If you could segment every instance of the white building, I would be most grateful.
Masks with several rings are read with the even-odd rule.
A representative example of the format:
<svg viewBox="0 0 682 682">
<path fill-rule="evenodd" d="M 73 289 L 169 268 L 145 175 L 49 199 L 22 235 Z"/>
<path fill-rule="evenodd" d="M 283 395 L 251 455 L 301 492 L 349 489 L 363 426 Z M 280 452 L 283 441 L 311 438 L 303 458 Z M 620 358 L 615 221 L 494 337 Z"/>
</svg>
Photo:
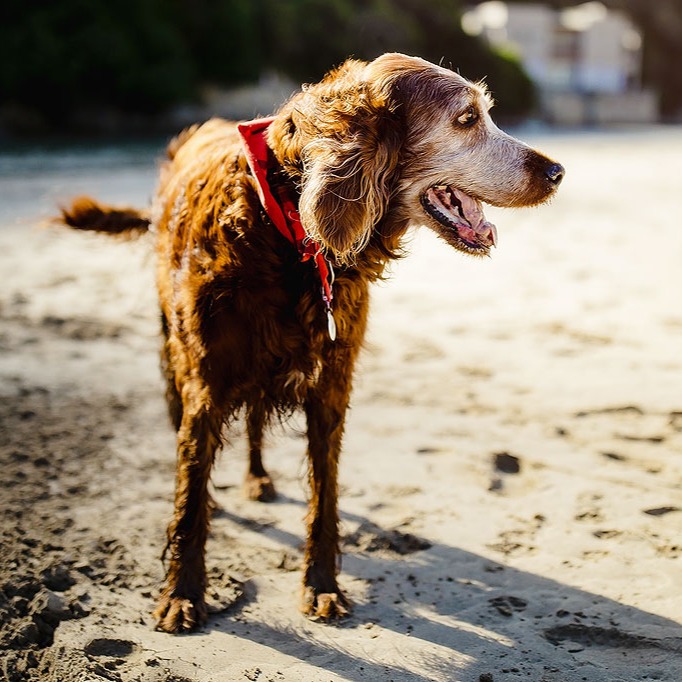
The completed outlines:
<svg viewBox="0 0 682 682">
<path fill-rule="evenodd" d="M 551 120 L 560 123 L 649 122 L 657 119 L 657 102 L 654 93 L 641 89 L 642 40 L 637 28 L 624 13 L 608 10 L 601 2 L 589 2 L 563 10 L 555 10 L 543 5 L 494 1 L 482 3 L 466 12 L 462 22 L 463 29 L 470 34 L 484 35 L 493 45 L 516 53 L 540 91 L 543 114 Z"/>
</svg>

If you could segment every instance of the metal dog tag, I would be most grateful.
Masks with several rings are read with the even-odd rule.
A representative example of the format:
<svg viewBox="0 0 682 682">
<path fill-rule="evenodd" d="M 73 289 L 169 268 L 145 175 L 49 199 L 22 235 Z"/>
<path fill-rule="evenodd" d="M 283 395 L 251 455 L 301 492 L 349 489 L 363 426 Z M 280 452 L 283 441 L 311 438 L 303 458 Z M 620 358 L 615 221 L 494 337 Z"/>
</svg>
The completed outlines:
<svg viewBox="0 0 682 682">
<path fill-rule="evenodd" d="M 331 341 L 336 341 L 337 330 L 335 320 L 332 313 L 331 309 L 327 309 L 328 327 L 328 331 L 329 337 Z"/>
</svg>

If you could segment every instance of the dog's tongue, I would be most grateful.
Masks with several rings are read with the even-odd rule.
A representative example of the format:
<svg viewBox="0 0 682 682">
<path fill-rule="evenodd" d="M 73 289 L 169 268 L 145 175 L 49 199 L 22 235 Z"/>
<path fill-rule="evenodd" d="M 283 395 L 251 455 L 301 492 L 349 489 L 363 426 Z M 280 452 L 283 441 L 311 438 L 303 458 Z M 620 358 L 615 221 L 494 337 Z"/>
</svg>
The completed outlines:
<svg viewBox="0 0 682 682">
<path fill-rule="evenodd" d="M 497 228 L 485 218 L 481 202 L 452 186 L 443 185 L 431 187 L 427 193 L 427 200 L 445 213 L 456 226 L 457 231 L 461 238 L 472 243 L 481 242 L 488 246 L 495 246 L 497 242 Z"/>
</svg>

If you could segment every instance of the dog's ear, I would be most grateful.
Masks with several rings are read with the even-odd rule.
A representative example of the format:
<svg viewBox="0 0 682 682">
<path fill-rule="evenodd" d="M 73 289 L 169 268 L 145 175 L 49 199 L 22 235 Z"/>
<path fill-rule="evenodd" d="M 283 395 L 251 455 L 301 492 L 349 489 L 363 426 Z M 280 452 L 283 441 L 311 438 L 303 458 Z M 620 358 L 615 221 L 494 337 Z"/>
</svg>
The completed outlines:
<svg viewBox="0 0 682 682">
<path fill-rule="evenodd" d="M 394 116 L 389 112 L 359 108 L 352 115 L 339 116 L 337 131 L 311 139 L 303 150 L 304 172 L 299 209 L 303 226 L 308 234 L 314 239 L 340 263 L 350 263 L 367 244 L 375 227 L 385 213 L 391 195 L 402 137 Z"/>
</svg>

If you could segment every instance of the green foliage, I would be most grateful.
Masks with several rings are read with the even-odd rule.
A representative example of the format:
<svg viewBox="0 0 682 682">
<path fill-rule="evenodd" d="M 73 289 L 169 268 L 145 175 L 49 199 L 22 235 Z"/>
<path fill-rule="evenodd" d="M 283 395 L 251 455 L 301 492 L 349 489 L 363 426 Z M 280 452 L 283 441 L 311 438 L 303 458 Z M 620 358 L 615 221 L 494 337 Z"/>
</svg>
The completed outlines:
<svg viewBox="0 0 682 682">
<path fill-rule="evenodd" d="M 421 56 L 430 61 L 447 65 L 473 80 L 485 79 L 498 102 L 497 113 L 504 117 L 517 117 L 527 113 L 534 103 L 534 88 L 518 62 L 512 58 L 494 52 L 480 40 L 467 35 L 460 29 L 460 4 L 449 0 L 262 0 L 266 9 L 265 15 L 268 19 L 268 63 L 298 80 L 309 82 L 318 80 L 330 66 L 338 64 L 350 55 L 363 59 L 371 59 L 387 51 L 395 51 Z"/>
<path fill-rule="evenodd" d="M 177 9 L 178 30 L 186 44 L 199 81 L 231 84 L 253 82 L 260 76 L 263 66 L 262 50 L 263 34 L 260 18 L 261 8 L 259 0 L 173 0 Z"/>
<path fill-rule="evenodd" d="M 75 107 L 114 103 L 127 111 L 153 111 L 186 95 L 192 89 L 192 73 L 184 43 L 179 39 L 176 23 L 164 0 L 117 0 L 113 2 L 98 2 L 91 0 L 71 0 L 67 2 L 41 2 L 6 3 L 0 23 L 0 77 L 2 99 L 38 108 L 48 117 L 57 121 Z"/>
<path fill-rule="evenodd" d="M 349 55 L 368 60 L 386 51 L 400 51 L 450 65 L 472 79 L 484 77 L 501 103 L 500 112 L 519 114 L 532 102 L 532 88 L 516 62 L 494 54 L 479 41 L 464 34 L 459 27 L 459 3 L 455 0 L 24 0 L 0 5 L 0 108 L 16 107 L 36 114 L 51 127 L 60 127 L 72 121 L 74 112 L 115 110 L 134 113 L 158 113 L 173 104 L 195 97 L 201 85 L 207 82 L 226 85 L 255 81 L 265 69 L 273 69 L 300 81 L 314 81 Z"/>
</svg>

